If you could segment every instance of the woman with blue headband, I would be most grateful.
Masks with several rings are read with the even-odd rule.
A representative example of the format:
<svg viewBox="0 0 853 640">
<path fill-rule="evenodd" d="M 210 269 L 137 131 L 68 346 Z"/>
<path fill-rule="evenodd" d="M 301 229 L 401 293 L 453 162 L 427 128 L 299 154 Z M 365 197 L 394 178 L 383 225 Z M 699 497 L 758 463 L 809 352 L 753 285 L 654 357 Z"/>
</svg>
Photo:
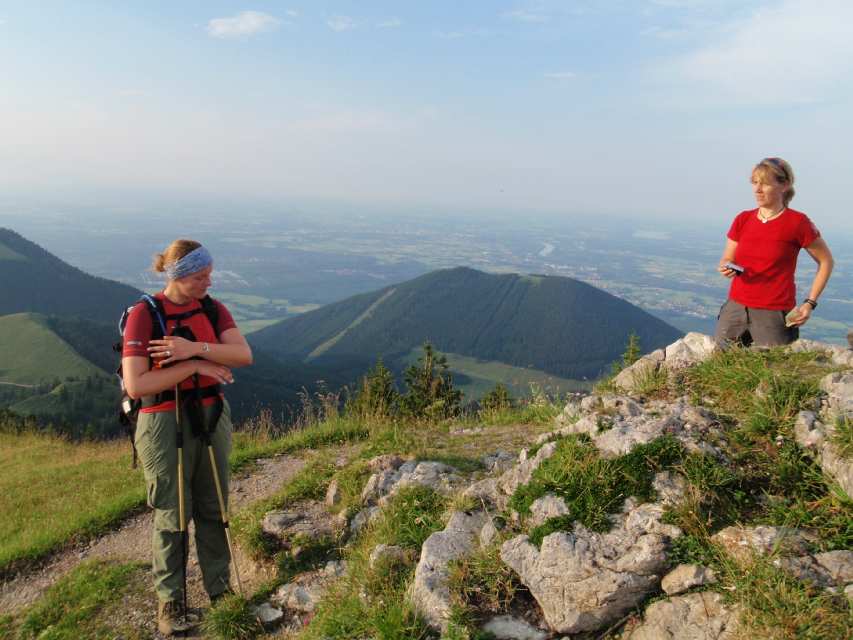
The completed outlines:
<svg viewBox="0 0 853 640">
<path fill-rule="evenodd" d="M 123 378 L 127 395 L 142 402 L 136 429 L 135 441 L 146 479 L 148 503 L 154 510 L 153 561 L 154 586 L 159 599 L 158 628 L 162 634 L 171 635 L 190 629 L 198 620 L 186 609 L 186 527 L 190 518 L 194 521 L 197 553 L 205 589 L 212 601 L 231 591 L 229 542 L 227 535 L 228 458 L 231 445 L 230 409 L 220 388 L 234 381 L 230 369 L 252 364 L 252 351 L 225 306 L 207 296 L 214 264 L 210 252 L 197 241 L 177 239 L 161 254 L 155 256 L 153 270 L 166 274 L 166 288 L 154 296 L 157 313 L 143 300 L 129 313 L 125 329 L 122 357 Z"/>
</svg>

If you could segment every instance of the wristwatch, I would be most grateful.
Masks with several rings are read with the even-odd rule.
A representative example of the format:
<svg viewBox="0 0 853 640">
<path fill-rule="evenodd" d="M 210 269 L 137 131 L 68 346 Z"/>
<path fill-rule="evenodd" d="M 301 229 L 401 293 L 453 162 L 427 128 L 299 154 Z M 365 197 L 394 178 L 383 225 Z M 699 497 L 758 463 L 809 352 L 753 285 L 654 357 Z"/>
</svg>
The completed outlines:
<svg viewBox="0 0 853 640">
<path fill-rule="evenodd" d="M 817 304 L 818 304 L 815 300 L 808 298 L 807 297 L 804 301 L 804 305 L 806 303 L 810 305 L 813 311 L 817 308 Z"/>
</svg>

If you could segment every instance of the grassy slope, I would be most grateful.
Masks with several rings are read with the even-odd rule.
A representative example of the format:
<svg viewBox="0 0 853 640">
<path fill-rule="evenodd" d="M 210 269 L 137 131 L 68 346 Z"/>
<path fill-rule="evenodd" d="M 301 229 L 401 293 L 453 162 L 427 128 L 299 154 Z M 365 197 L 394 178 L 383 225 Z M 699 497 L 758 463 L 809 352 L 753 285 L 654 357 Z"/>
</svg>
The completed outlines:
<svg viewBox="0 0 853 640">
<path fill-rule="evenodd" d="M 19 435 L 0 432 L 0 513 L 5 514 L 0 520 L 0 572 L 14 562 L 38 557 L 64 543 L 73 536 L 93 533 L 124 517 L 131 510 L 141 505 L 144 499 L 144 488 L 141 470 L 130 469 L 130 448 L 126 442 L 73 444 L 50 436 L 25 433 Z"/>
<path fill-rule="evenodd" d="M 0 367 L 0 381 L 33 384 L 58 378 L 76 377 L 103 374 L 101 370 L 82 357 L 67 343 L 48 328 L 45 318 L 39 314 L 21 313 L 0 317 L 0 353 L 3 357 Z"/>
</svg>

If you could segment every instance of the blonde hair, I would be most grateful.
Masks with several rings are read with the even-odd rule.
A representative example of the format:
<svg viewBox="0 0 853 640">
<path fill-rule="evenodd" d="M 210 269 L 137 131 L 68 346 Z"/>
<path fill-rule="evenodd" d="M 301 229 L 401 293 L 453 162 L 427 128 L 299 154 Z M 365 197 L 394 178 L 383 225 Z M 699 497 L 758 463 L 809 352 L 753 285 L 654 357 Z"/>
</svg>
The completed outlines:
<svg viewBox="0 0 853 640">
<path fill-rule="evenodd" d="M 165 272 L 165 266 L 176 262 L 192 251 L 201 246 L 199 242 L 187 239 L 176 239 L 161 253 L 155 254 L 151 269 L 156 272 Z"/>
<path fill-rule="evenodd" d="M 772 180 L 783 185 L 787 184 L 789 187 L 783 196 L 783 204 L 787 207 L 789 203 L 793 198 L 795 194 L 794 183 L 794 174 L 790 164 L 782 158 L 774 157 L 769 157 L 762 160 L 754 166 L 751 175 L 753 179 L 757 177 L 766 183 Z"/>
</svg>

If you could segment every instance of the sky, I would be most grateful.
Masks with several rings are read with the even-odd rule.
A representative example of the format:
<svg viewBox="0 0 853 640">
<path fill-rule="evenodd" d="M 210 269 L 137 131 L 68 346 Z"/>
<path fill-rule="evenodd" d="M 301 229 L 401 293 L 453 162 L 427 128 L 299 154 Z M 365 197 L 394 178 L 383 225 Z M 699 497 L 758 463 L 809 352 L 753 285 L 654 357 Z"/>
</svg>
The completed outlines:
<svg viewBox="0 0 853 640">
<path fill-rule="evenodd" d="M 0 201 L 7 206 L 48 198 L 71 201 L 101 194 L 125 200 L 148 195 L 273 202 L 333 200 L 355 207 L 432 208 L 446 212 L 489 211 L 626 214 L 640 218 L 696 220 L 733 214 L 753 205 L 748 179 L 752 164 L 769 155 L 787 158 L 796 171 L 798 194 L 792 205 L 829 224 L 846 225 L 852 218 L 842 198 L 853 151 L 853 3 L 848 0 L 727 0 L 355 1 L 9 2 L 0 0 Z"/>
</svg>

